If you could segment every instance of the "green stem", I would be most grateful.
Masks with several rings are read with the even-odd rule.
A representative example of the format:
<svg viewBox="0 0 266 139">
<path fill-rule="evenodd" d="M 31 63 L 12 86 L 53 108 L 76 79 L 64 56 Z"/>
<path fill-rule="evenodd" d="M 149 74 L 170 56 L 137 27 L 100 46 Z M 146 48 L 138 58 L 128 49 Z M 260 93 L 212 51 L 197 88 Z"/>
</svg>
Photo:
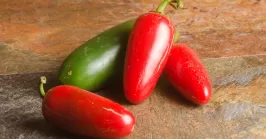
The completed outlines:
<svg viewBox="0 0 266 139">
<path fill-rule="evenodd" d="M 162 14 L 164 14 L 164 11 L 167 5 L 170 4 L 171 0 L 163 0 L 160 4 L 156 10 L 158 12 Z"/>
<path fill-rule="evenodd" d="M 184 4 L 183 6 L 183 1 L 181 0 L 177 0 L 178 6 L 177 4 L 177 8 L 183 8 Z"/>
<path fill-rule="evenodd" d="M 179 39 L 179 32 L 176 32 L 174 38 L 174 43 L 176 43 Z"/>
<path fill-rule="evenodd" d="M 183 7 L 183 3 L 182 0 L 163 0 L 160 4 L 156 10 L 156 12 L 158 12 L 162 14 L 164 14 L 164 11 L 167 5 L 170 5 L 177 9 L 178 8 L 182 8 Z M 176 3 L 177 5 L 176 7 L 173 3 Z"/>
<path fill-rule="evenodd" d="M 45 93 L 43 85 L 46 84 L 46 80 L 47 80 L 45 76 L 41 76 L 40 80 L 41 78 L 40 88 L 40 92 L 41 96 L 43 96 L 44 97 L 46 93 Z"/>
</svg>

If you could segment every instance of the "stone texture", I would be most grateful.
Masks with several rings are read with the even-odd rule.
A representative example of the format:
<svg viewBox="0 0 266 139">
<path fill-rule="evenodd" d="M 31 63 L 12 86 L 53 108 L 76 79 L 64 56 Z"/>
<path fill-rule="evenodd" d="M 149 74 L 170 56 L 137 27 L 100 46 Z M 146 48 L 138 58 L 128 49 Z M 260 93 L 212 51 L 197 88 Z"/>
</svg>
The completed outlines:
<svg viewBox="0 0 266 139">
<path fill-rule="evenodd" d="M 105 30 L 124 21 L 134 18 L 143 13 L 155 9 L 161 0 L 124 0 L 108 1 L 104 0 L 98 1 L 89 1 L 81 0 L 77 1 L 67 0 L 39 0 L 35 1 L 29 0 L 18 1 L 12 0 L 0 0 L 0 52 L 2 56 L 2 46 L 10 51 L 3 57 L 8 60 L 0 61 L 0 65 L 5 65 L 0 67 L 0 74 L 12 74 L 24 72 L 47 71 L 53 71 L 60 65 L 56 62 L 61 62 L 71 51 L 92 37 Z M 172 20 L 176 27 L 176 30 L 180 32 L 180 43 L 185 43 L 189 45 L 198 52 L 201 58 L 212 58 L 247 55 L 266 54 L 266 8 L 266 2 L 254 0 L 252 1 L 241 0 L 221 1 L 207 0 L 203 1 L 199 0 L 186 0 L 184 9 L 180 10 L 175 10 L 171 7 L 167 8 L 167 16 Z M 57 61 L 53 64 L 32 65 L 31 63 L 37 63 L 43 60 L 48 61 Z M 28 53 L 23 55 L 23 59 L 16 59 L 15 62 L 5 62 L 12 61 L 16 57 L 20 57 L 22 53 Z M 17 64 L 27 61 L 23 65 Z M 26 65 L 33 68 L 25 68 Z M 13 58 L 8 58 L 9 54 Z"/>
<path fill-rule="evenodd" d="M 214 58 L 203 60 L 204 64 L 210 75 L 214 86 L 211 100 L 207 105 L 201 106 L 197 106 L 187 101 L 175 91 L 163 76 L 162 77 L 152 95 L 144 102 L 138 105 L 130 105 L 123 96 L 122 82 L 118 82 L 111 86 L 97 92 L 98 94 L 111 99 L 125 106 L 135 115 L 137 122 L 135 130 L 127 139 L 138 139 L 142 138 L 149 139 L 158 139 L 165 138 L 169 139 L 186 138 L 266 138 L 266 70 L 266 56 L 246 56 L 248 57 Z M 73 139 L 78 137 L 59 130 L 44 120 L 41 111 L 41 100 L 38 89 L 39 81 L 40 76 L 45 75 L 48 79 L 48 83 L 45 87 L 46 90 L 59 84 L 56 79 L 56 73 L 47 72 L 45 73 L 35 73 L 8 75 L 0 75 L 0 138 L 11 139 L 17 138 L 38 139 L 46 138 L 53 139 Z"/>
<path fill-rule="evenodd" d="M 176 92 L 162 76 L 156 88 L 150 98 L 140 105 L 130 105 L 124 97 L 121 82 L 110 86 L 96 93 L 112 99 L 130 109 L 137 118 L 137 125 L 134 132 L 128 139 L 148 139 L 207 138 L 266 138 L 266 32 L 266 0 L 253 0 L 249 1 L 243 0 L 218 1 L 213 0 L 184 0 L 185 7 L 181 10 L 175 10 L 169 6 L 165 12 L 175 25 L 176 30 L 180 32 L 180 43 L 186 43 L 198 53 L 209 73 L 213 84 L 213 95 L 210 102 L 204 106 L 196 106 L 187 101 Z M 41 100 L 38 89 L 40 75 L 46 75 L 49 82 L 46 86 L 46 90 L 58 84 L 55 78 L 57 70 L 64 59 L 71 51 L 92 37 L 105 30 L 124 21 L 134 18 L 143 13 L 155 9 L 161 0 L 102 0 L 98 1 L 92 0 L 25 0 L 21 1 L 11 0 L 0 0 L 0 105 L 0 138 L 7 139 L 43 139 L 72 139 L 80 138 L 61 131 L 44 121 L 41 112 Z"/>
</svg>

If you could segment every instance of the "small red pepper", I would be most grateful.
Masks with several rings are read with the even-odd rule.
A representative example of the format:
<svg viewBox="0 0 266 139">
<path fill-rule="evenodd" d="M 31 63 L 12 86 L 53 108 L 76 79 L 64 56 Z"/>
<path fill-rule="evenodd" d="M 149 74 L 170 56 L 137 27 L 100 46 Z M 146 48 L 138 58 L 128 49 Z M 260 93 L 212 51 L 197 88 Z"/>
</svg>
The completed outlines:
<svg viewBox="0 0 266 139">
<path fill-rule="evenodd" d="M 162 14 L 166 6 L 173 3 L 178 3 L 178 7 L 182 4 L 180 0 L 164 0 L 157 9 L 156 12 L 151 11 L 142 15 L 138 17 L 135 23 L 129 38 L 128 43 L 125 62 L 124 71 L 124 90 L 126 98 L 132 103 L 136 104 L 140 103 L 150 96 L 164 68 L 167 61 L 168 56 L 174 40 L 175 28 L 171 21 L 164 15 Z"/>
<path fill-rule="evenodd" d="M 211 82 L 208 74 L 196 53 L 190 48 L 188 46 L 179 44 L 175 44 L 171 50 L 170 56 L 165 67 L 165 71 L 164 72 L 168 80 L 174 87 L 177 90 L 187 99 L 195 103 L 196 104 L 205 104 L 210 100 L 212 88 L 211 87 Z"/>
<path fill-rule="evenodd" d="M 44 95 L 42 106 L 42 112 L 45 119 L 50 122 L 54 125 L 64 130 L 75 134 L 76 135 L 104 138 L 119 138 L 127 136 L 133 132 L 135 124 L 135 119 L 132 113 L 120 105 L 110 100 L 95 94 L 79 88 L 73 86 L 65 85 L 58 86 L 51 89 L 45 94 L 44 92 L 43 85 L 46 81 L 46 77 L 41 77 L 40 91 L 43 97 Z"/>
</svg>

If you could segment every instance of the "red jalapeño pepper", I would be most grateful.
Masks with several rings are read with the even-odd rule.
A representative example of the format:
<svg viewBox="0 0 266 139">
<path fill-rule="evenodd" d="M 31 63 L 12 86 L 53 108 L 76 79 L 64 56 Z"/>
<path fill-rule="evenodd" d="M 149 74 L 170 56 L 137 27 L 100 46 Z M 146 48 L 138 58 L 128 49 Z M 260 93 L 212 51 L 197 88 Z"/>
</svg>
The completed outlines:
<svg viewBox="0 0 266 139">
<path fill-rule="evenodd" d="M 43 88 L 43 84 L 46 83 L 46 79 L 43 75 L 41 78 L 40 90 L 43 97 L 44 95 L 42 106 L 42 112 L 45 119 L 49 122 L 63 130 L 77 135 L 93 137 L 102 138 L 119 138 L 127 136 L 133 132 L 135 124 L 135 119 L 132 113 L 120 105 L 110 100 L 95 94 L 79 88 L 74 86 L 66 85 L 57 86 L 51 89 L 46 93 L 45 93 Z"/>
<path fill-rule="evenodd" d="M 175 44 L 171 50 L 170 55 L 166 64 L 164 73 L 165 73 L 167 79 L 174 87 L 180 93 L 187 99 L 191 101 L 196 104 L 205 104 L 210 100 L 212 88 L 211 87 L 211 82 L 208 74 L 196 53 L 190 48 L 188 46 L 179 44 Z"/>
<path fill-rule="evenodd" d="M 152 11 L 139 16 L 136 21 L 134 25 L 129 38 L 128 43 L 124 68 L 124 92 L 126 97 L 128 101 L 134 104 L 140 103 L 147 99 L 152 92 L 163 70 L 167 60 L 171 48 L 173 43 L 175 31 L 174 25 L 172 23 L 163 13 L 164 10 L 167 5 L 175 3 L 181 4 L 180 0 L 164 0 L 157 9 L 156 11 Z"/>
</svg>

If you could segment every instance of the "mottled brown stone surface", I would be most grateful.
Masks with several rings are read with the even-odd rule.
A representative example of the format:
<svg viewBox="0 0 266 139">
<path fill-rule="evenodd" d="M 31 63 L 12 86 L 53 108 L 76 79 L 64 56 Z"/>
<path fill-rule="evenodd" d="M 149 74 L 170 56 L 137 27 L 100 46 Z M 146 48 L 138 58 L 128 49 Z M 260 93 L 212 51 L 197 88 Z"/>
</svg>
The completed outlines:
<svg viewBox="0 0 266 139">
<path fill-rule="evenodd" d="M 100 1 L 101 2 L 80 0 L 81 1 L 62 0 L 37 0 L 39 1 L 27 0 L 20 1 L 12 0 L 10 1 L 0 0 L 0 46 L 12 51 L 7 52 L 14 57 L 5 57 L 6 60 L 0 62 L 0 74 L 42 71 L 53 70 L 58 67 L 58 64 L 47 65 L 45 64 L 35 66 L 30 63 L 35 62 L 36 64 L 40 60 L 60 62 L 75 48 L 87 40 L 108 28 L 109 28 L 122 22 L 136 17 L 140 14 L 155 9 L 160 1 L 156 0 L 151 1 L 145 0 L 134 0 Z M 257 1 L 233 0 L 229 2 L 209 0 L 204 1 L 198 0 L 186 0 L 184 9 L 175 11 L 170 6 L 166 13 L 176 26 L 176 30 L 180 31 L 180 42 L 189 44 L 195 50 L 199 53 L 202 58 L 206 58 L 261 54 L 266 54 L 266 1 Z M 5 62 L 12 61 L 18 54 L 18 58 L 23 55 L 23 59 L 17 59 L 16 62 Z M 25 61 L 33 61 L 22 65 L 15 64 Z M 24 68 L 26 66 L 33 67 L 29 69 Z M 20 51 L 28 54 L 21 54 Z M 6 52 L 1 51 L 1 55 Z"/>
<path fill-rule="evenodd" d="M 109 87 L 97 92 L 124 105 L 132 111 L 138 121 L 134 132 L 128 139 L 177 139 L 182 138 L 191 139 L 198 138 L 202 139 L 209 138 L 213 139 L 220 138 L 266 138 L 266 4 L 265 0 L 253 0 L 249 1 L 243 0 L 220 1 L 212 0 L 184 0 L 185 8 L 176 11 L 169 7 L 166 13 L 174 23 L 181 36 L 179 42 L 188 44 L 198 53 L 209 73 L 213 84 L 213 94 L 210 102 L 204 106 L 196 106 L 185 100 L 172 88 L 166 80 L 162 77 L 150 98 L 140 105 L 129 105 L 123 96 L 122 86 Z M 155 9 L 160 0 L 99 0 L 27 0 L 15 1 L 0 0 L 0 112 L 0 139 L 73 139 L 77 137 L 58 130 L 45 122 L 41 114 L 41 101 L 38 90 L 39 79 L 40 75 L 46 75 L 50 84 L 45 87 L 47 89 L 57 84 L 55 77 L 58 68 L 63 60 L 70 52 L 81 44 L 104 30 L 129 19 L 136 18 L 139 14 Z"/>
</svg>

